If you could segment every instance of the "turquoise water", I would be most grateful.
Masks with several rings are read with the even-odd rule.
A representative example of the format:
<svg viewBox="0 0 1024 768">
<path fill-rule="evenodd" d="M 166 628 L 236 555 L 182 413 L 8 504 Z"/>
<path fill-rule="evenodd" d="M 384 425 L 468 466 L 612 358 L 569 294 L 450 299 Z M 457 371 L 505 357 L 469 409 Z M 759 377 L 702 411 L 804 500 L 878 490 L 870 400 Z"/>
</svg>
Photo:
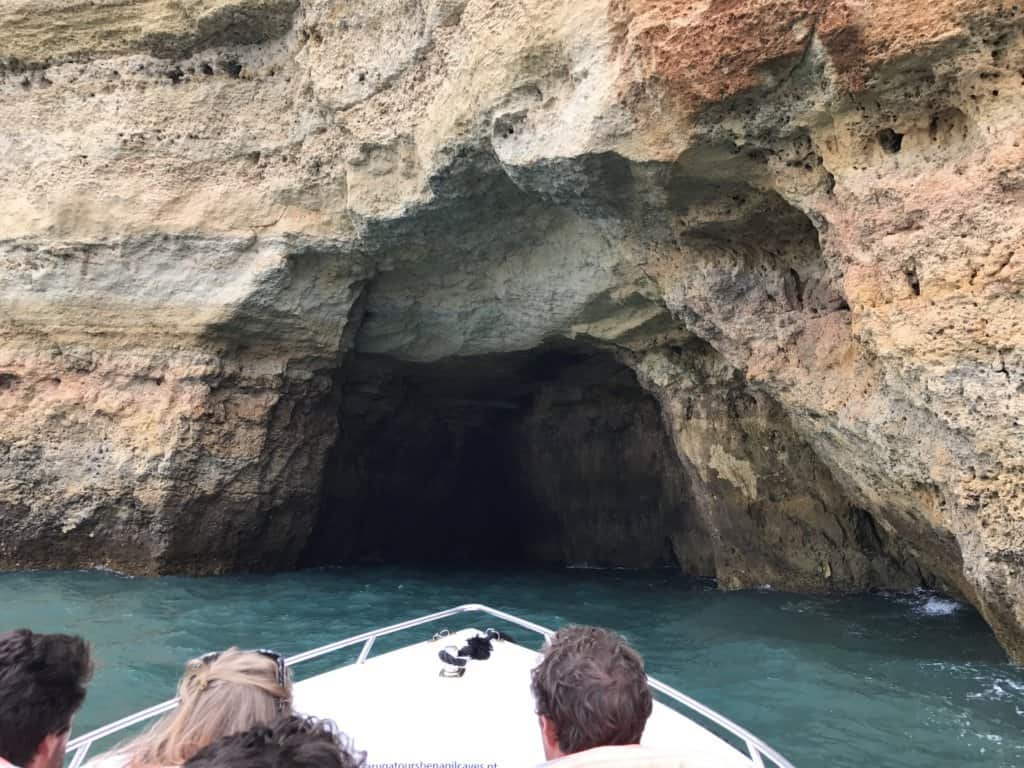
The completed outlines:
<svg viewBox="0 0 1024 768">
<path fill-rule="evenodd" d="M 204 651 L 228 646 L 269 647 L 289 654 L 366 630 L 465 602 L 484 602 L 552 627 L 571 621 L 609 626 L 625 634 L 643 652 L 650 672 L 726 714 L 778 748 L 800 768 L 815 766 L 917 768 L 947 766 L 1024 767 L 1024 669 L 1010 666 L 982 620 L 971 610 L 931 595 L 815 597 L 769 592 L 721 593 L 666 572 L 555 570 L 430 570 L 408 567 L 362 567 L 267 576 L 131 579 L 110 574 L 77 572 L 0 574 L 0 630 L 20 626 L 81 634 L 93 642 L 101 665 L 75 728 L 77 734 L 171 696 L 183 661 Z"/>
</svg>

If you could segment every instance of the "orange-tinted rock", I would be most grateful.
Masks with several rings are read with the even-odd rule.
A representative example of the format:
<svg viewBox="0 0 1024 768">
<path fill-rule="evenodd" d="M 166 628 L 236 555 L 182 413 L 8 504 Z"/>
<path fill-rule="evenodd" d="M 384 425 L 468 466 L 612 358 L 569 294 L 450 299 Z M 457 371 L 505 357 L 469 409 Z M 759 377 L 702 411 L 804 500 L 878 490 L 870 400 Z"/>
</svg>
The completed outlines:
<svg viewBox="0 0 1024 768">
<path fill-rule="evenodd" d="M 408 362 L 497 359 L 560 339 L 614 350 L 658 401 L 697 509 L 702 551 L 676 536 L 671 545 L 730 588 L 775 584 L 816 591 L 924 584 L 960 595 L 977 605 L 1014 657 L 1024 658 L 1024 15 L 1011 4 L 946 0 L 932 2 L 543 0 L 368 0 L 274 3 L 274 23 L 227 35 L 224 10 L 267 4 L 195 1 L 191 18 L 158 1 L 132 4 L 132 17 L 100 13 L 116 1 L 77 10 L 66 39 L 32 21 L 52 0 L 21 0 L 0 10 L 0 482 L 0 567 L 108 565 L 136 571 L 208 571 L 293 565 L 318 515 L 323 466 L 337 434 L 338 388 L 349 349 Z"/>
</svg>

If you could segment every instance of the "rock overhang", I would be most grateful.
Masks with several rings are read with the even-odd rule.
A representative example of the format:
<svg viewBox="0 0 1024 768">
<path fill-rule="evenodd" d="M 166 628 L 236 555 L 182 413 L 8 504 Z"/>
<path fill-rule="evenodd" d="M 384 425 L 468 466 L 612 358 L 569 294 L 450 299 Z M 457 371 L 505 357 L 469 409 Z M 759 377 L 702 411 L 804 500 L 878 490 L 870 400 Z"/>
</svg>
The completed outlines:
<svg viewBox="0 0 1024 768">
<path fill-rule="evenodd" d="M 132 570 L 207 571 L 294 563 L 315 518 L 324 463 L 337 435 L 337 375 L 351 351 L 435 362 L 466 354 L 510 354 L 562 336 L 613 349 L 656 398 L 679 458 L 705 487 L 704 517 L 725 544 L 716 554 L 724 585 L 744 586 L 771 572 L 801 588 L 854 589 L 918 579 L 963 595 L 976 604 L 1014 655 L 1021 655 L 1022 363 L 1020 146 L 1021 14 L 996 3 L 939 2 L 865 6 L 836 2 L 486 4 L 281 2 L 262 17 L 263 2 L 198 2 L 182 17 L 155 2 L 132 6 L 163 32 L 133 32 L 112 16 L 114 43 L 93 44 L 87 18 L 62 41 L 36 40 L 49 56 L 7 52 L 0 85 L 2 206 L 5 311 L 0 404 L 4 411 L 3 565 L 113 565 Z M 794 455 L 816 481 L 765 499 L 766 476 L 791 477 Z M 806 533 L 806 558 L 784 548 L 782 531 Z M 744 560 L 768 542 L 788 553 L 777 562 Z M 117 535 L 121 545 L 104 556 L 91 541 Z M 22 0 L 7 15 L 37 11 L 48 3 Z"/>
</svg>

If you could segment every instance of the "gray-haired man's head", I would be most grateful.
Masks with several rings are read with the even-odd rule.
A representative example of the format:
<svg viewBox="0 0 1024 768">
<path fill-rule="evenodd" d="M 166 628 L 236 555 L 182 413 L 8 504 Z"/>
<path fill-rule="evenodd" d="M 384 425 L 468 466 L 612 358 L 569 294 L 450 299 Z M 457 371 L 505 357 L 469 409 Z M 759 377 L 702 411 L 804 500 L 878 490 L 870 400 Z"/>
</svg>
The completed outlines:
<svg viewBox="0 0 1024 768">
<path fill-rule="evenodd" d="M 543 661 L 532 671 L 532 688 L 540 721 L 546 756 L 548 760 L 601 746 L 638 744 L 653 707 L 653 702 L 642 659 L 618 634 L 601 628 L 585 626 L 568 626 L 555 633 L 543 649 Z"/>
</svg>

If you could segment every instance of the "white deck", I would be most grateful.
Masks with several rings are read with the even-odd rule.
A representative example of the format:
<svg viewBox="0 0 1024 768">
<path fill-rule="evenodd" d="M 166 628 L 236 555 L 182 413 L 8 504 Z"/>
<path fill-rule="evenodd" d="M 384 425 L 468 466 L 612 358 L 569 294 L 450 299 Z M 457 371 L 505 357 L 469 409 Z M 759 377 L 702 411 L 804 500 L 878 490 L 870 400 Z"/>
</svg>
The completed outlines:
<svg viewBox="0 0 1024 768">
<path fill-rule="evenodd" d="M 466 674 L 459 678 L 441 678 L 438 651 L 451 644 L 461 648 L 478 630 L 464 629 L 443 640 L 421 642 L 319 675 L 298 683 L 295 688 L 295 708 L 301 712 L 333 720 L 354 739 L 357 748 L 366 751 L 369 765 L 434 763 L 464 768 L 474 765 L 507 768 L 536 765 L 545 761 L 530 686 L 530 671 L 538 660 L 538 653 L 510 642 L 495 642 L 490 660 L 468 662 Z M 708 731 L 657 701 L 641 742 L 649 746 L 686 755 L 691 765 L 721 768 L 751 768 L 751 760 Z"/>
<path fill-rule="evenodd" d="M 537 652 L 509 643 L 496 643 L 490 660 L 470 662 L 462 678 L 440 678 L 438 650 L 450 645 L 459 647 L 477 631 L 468 628 L 438 642 L 423 641 L 369 659 L 375 640 L 404 632 L 425 633 L 430 624 L 477 612 L 528 631 L 538 645 L 553 631 L 526 619 L 479 603 L 469 603 L 351 636 L 288 658 L 290 668 L 358 645 L 362 648 L 357 662 L 296 684 L 296 709 L 334 721 L 355 739 L 357 747 L 368 752 L 370 768 L 507 768 L 536 765 L 542 761 L 542 750 L 530 687 L 530 671 L 540 658 Z M 655 752 L 631 752 L 631 760 L 659 755 L 657 765 L 691 768 L 795 768 L 790 761 L 750 732 L 694 699 L 650 676 L 650 687 L 673 702 L 674 709 L 657 703 L 641 742 Z M 173 710 L 179 701 L 172 698 L 75 738 L 68 744 L 69 768 L 82 768 L 96 744 L 122 735 L 129 729 Z M 695 713 L 731 737 L 747 751 L 741 753 L 679 712 Z M 610 755 L 604 753 L 602 765 L 608 768 Z M 610 759 L 618 763 L 620 755 L 616 752 Z"/>
</svg>

